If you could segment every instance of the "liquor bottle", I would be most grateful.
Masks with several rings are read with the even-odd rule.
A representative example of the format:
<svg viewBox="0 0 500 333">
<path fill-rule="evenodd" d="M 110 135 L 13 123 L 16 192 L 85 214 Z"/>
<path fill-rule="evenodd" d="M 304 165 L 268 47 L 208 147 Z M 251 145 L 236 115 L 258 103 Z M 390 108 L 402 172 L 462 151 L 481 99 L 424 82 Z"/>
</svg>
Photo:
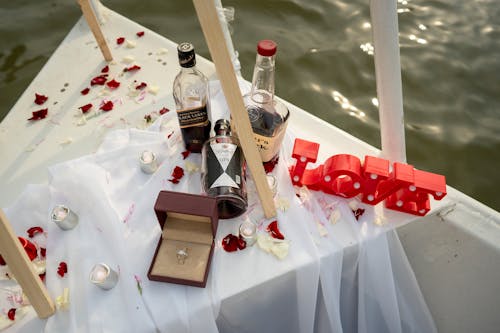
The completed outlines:
<svg viewBox="0 0 500 333">
<path fill-rule="evenodd" d="M 243 97 L 246 109 L 248 113 L 254 135 L 254 139 L 259 149 L 264 166 L 268 172 L 274 168 L 279 156 L 279 152 L 285 133 L 289 116 L 289 110 L 283 103 L 273 98 L 275 85 L 274 79 L 275 67 L 275 57 L 277 49 L 276 42 L 269 40 L 261 40 L 257 46 L 257 52 L 256 63 L 254 68 L 251 91 Z"/>
<path fill-rule="evenodd" d="M 173 92 L 179 124 L 186 149 L 191 152 L 200 153 L 204 142 L 209 138 L 211 125 L 209 119 L 209 98 L 208 81 L 204 74 L 196 68 L 196 58 L 193 45 L 190 43 L 182 43 L 178 45 L 178 56 L 181 69 L 174 81 Z"/>
<path fill-rule="evenodd" d="M 214 125 L 215 136 L 211 138 L 204 144 L 202 152 L 202 184 L 204 192 L 208 195 L 217 198 L 219 218 L 223 219 L 232 218 L 240 215 L 247 209 L 246 176 L 246 164 L 243 153 L 237 138 L 231 135 L 231 129 L 229 120 L 224 119 L 220 119 Z"/>
</svg>

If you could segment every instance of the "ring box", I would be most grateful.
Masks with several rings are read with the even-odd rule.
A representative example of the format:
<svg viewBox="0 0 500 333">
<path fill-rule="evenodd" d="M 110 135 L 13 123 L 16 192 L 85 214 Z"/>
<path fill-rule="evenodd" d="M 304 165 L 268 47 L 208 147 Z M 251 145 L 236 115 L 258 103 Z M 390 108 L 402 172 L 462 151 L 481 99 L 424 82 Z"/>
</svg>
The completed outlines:
<svg viewBox="0 0 500 333">
<path fill-rule="evenodd" d="M 211 197 L 170 191 L 160 191 L 154 207 L 157 218 L 162 230 L 162 234 L 155 252 L 148 274 L 149 280 L 174 283 L 200 287 L 205 287 L 214 250 L 214 240 L 217 230 L 218 223 L 217 200 Z M 179 262 L 177 252 L 180 250 L 187 250 L 187 257 Z"/>
</svg>

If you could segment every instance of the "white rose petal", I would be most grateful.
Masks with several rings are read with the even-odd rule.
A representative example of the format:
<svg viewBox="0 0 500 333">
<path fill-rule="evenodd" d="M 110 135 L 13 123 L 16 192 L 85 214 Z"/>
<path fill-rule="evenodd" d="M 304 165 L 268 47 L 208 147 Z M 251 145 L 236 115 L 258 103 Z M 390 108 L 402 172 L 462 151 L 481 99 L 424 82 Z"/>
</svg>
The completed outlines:
<svg viewBox="0 0 500 333">
<path fill-rule="evenodd" d="M 331 224 L 336 224 L 340 218 L 341 215 L 339 210 L 337 209 L 335 209 L 331 214 L 329 220 Z"/>
<path fill-rule="evenodd" d="M 276 206 L 276 208 L 284 212 L 290 207 L 290 205 L 289 201 L 285 198 L 278 197 L 275 202 Z"/>
<path fill-rule="evenodd" d="M 153 85 L 149 85 L 147 89 L 148 92 L 152 94 L 157 95 L 158 92 L 160 88 L 158 87 L 160 86 Z"/>
<path fill-rule="evenodd" d="M 319 233 L 321 237 L 326 237 L 328 235 L 328 231 L 324 225 L 318 222 L 316 222 Z"/>
<path fill-rule="evenodd" d="M 185 168 L 188 173 L 194 173 L 199 171 L 200 170 L 200 166 L 197 164 L 186 160 L 185 163 Z"/>
<path fill-rule="evenodd" d="M 55 300 L 56 305 L 58 309 L 62 310 L 66 310 L 69 309 L 69 290 L 68 288 L 64 288 L 63 293 L 62 295 L 58 296 Z"/>
<path fill-rule="evenodd" d="M 133 56 L 129 55 L 127 56 L 126 56 L 122 59 L 122 63 L 129 64 L 133 63 L 135 60 L 135 58 Z"/>
<path fill-rule="evenodd" d="M 271 252 L 271 249 L 274 243 L 272 237 L 267 234 L 265 234 L 259 233 L 257 237 L 257 243 L 260 248 L 266 252 L 269 253 Z"/>
<path fill-rule="evenodd" d="M 283 260 L 288 255 L 289 249 L 289 242 L 278 242 L 280 243 L 276 243 L 271 247 L 271 251 L 278 259 Z"/>
<path fill-rule="evenodd" d="M 163 55 L 168 53 L 168 49 L 164 48 L 160 48 L 156 53 L 158 55 Z"/>
<path fill-rule="evenodd" d="M 132 41 L 126 40 L 126 47 L 129 48 L 135 48 L 137 44 L 135 41 Z"/>
</svg>

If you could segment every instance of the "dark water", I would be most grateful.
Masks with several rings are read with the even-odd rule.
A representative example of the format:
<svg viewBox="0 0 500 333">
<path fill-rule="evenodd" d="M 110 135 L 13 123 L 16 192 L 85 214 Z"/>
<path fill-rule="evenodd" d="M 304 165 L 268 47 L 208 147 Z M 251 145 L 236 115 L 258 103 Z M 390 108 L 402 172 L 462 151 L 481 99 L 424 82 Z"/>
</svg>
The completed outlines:
<svg viewBox="0 0 500 333">
<path fill-rule="evenodd" d="M 436 1 L 398 0 L 408 162 L 421 169 L 445 174 L 449 184 L 500 211 L 500 202 L 497 189 L 500 185 L 500 14 L 500 7 L 495 0 L 473 1 Z M 240 56 L 244 77 L 250 78 L 255 58 L 255 44 L 261 37 L 278 41 L 277 76 L 277 94 L 329 122 L 376 146 L 380 146 L 373 61 L 370 51 L 369 0 L 259 1 L 227 1 L 223 4 L 237 8 L 233 39 Z M 80 16 L 77 1 L 14 1 L 0 0 L 0 120 L 5 115 Z M 142 0 L 103 1 L 110 8 L 175 41 L 192 41 L 201 55 L 209 56 L 191 1 Z"/>
</svg>

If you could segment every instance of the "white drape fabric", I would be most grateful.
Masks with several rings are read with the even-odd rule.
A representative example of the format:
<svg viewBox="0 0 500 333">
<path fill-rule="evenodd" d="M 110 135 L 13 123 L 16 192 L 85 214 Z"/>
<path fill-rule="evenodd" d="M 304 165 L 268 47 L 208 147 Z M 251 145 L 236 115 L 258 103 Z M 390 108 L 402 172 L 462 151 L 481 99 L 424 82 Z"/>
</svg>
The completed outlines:
<svg viewBox="0 0 500 333">
<path fill-rule="evenodd" d="M 259 232 L 263 232 L 269 221 L 261 220 L 262 215 L 253 184 L 249 182 L 249 212 L 238 219 L 220 220 L 212 264 L 206 289 L 149 281 L 146 275 L 161 233 L 152 206 L 160 190 L 200 193 L 201 189 L 199 171 L 187 172 L 186 160 L 198 166 L 202 160 L 198 154 L 192 154 L 185 160 L 175 113 L 169 112 L 156 121 L 147 131 L 132 129 L 117 130 L 108 135 L 96 153 L 50 167 L 50 185 L 30 186 L 6 212 L 19 235 L 24 235 L 29 227 L 41 225 L 47 232 L 47 266 L 46 283 L 52 298 L 62 294 L 64 288 L 70 289 L 70 306 L 46 320 L 37 320 L 32 312 L 9 328 L 7 332 L 269 332 L 437 332 L 434 324 L 397 236 L 392 228 L 408 220 L 398 213 L 386 216 L 386 223 L 375 223 L 378 210 L 370 206 L 361 206 L 367 210 L 359 220 L 355 219 L 347 200 L 317 192 L 301 190 L 298 197 L 289 179 L 288 170 L 295 133 L 288 133 L 281 152 L 282 157 L 274 173 L 279 181 L 277 200 L 288 203 L 290 207 L 279 211 L 277 219 L 281 230 L 290 244 L 289 255 L 282 261 L 255 246 L 230 254 L 221 248 L 221 239 L 229 233 L 236 234 L 241 220 L 250 219 L 261 223 Z M 119 284 L 113 289 L 105 292 L 89 282 L 89 273 L 93 264 L 105 262 L 120 273 Z M 55 204 L 65 204 L 78 214 L 80 221 L 75 229 L 66 232 L 49 223 L 50 211 Z M 150 176 L 141 172 L 138 161 L 139 152 L 147 149 L 154 152 L 161 164 L 158 170 Z M 223 95 L 217 83 L 212 83 L 212 122 L 228 114 Z M 178 185 L 168 181 L 175 166 L 183 167 L 186 173 Z M 68 264 L 68 273 L 63 279 L 55 273 L 61 260 Z M 12 281 L 2 280 L 2 286 L 13 288 Z M 338 219 L 332 222 L 331 213 L 338 214 Z"/>
</svg>

